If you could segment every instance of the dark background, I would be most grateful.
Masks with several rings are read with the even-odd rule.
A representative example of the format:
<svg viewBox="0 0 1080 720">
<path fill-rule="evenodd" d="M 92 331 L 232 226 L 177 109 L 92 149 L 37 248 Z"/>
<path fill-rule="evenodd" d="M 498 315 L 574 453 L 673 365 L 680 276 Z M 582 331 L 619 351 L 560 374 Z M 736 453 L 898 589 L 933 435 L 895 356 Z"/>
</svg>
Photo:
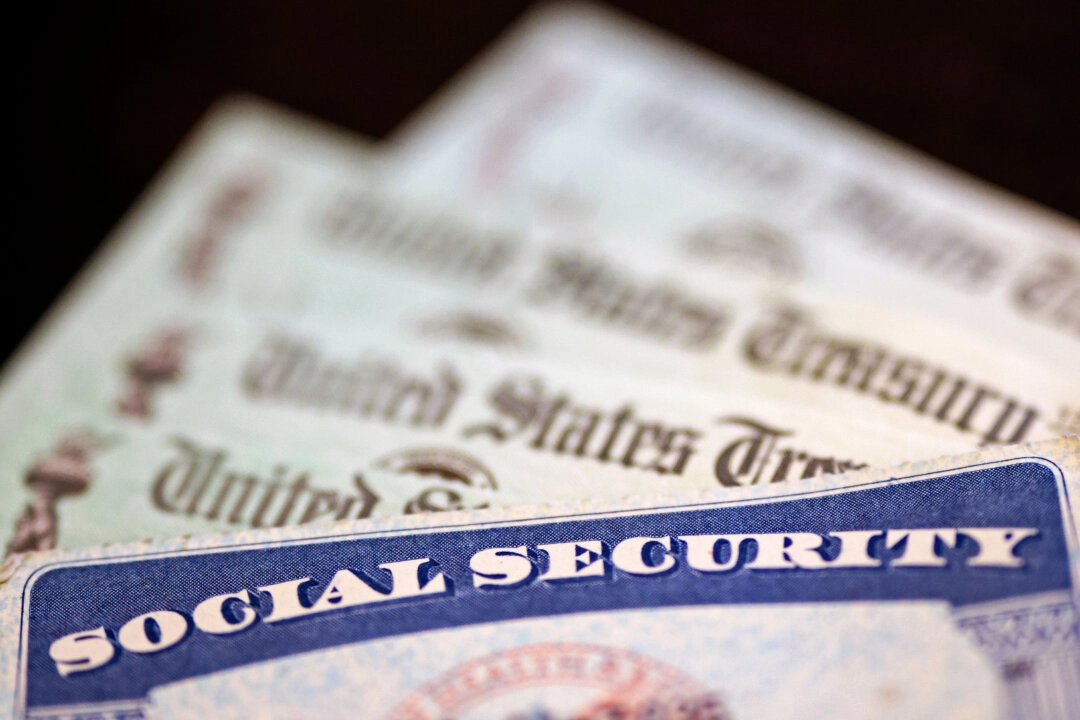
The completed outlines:
<svg viewBox="0 0 1080 720">
<path fill-rule="evenodd" d="M 218 96 L 245 89 L 375 138 L 383 137 L 525 10 L 529 2 L 502 0 L 462 3 L 403 0 L 368 3 L 339 0 L 302 3 L 264 2 L 37 3 L 20 21 L 6 23 L 10 44 L 17 49 L 7 93 L 15 123 L 8 207 L 16 219 L 4 252 L 5 317 L 0 335 L 0 358 L 6 358 L 131 203 L 202 113 Z M 1077 2 L 949 3 L 912 0 L 904 3 L 669 0 L 652 3 L 628 0 L 610 3 L 852 116 L 971 173 L 1080 218 L 1080 6 Z"/>
</svg>

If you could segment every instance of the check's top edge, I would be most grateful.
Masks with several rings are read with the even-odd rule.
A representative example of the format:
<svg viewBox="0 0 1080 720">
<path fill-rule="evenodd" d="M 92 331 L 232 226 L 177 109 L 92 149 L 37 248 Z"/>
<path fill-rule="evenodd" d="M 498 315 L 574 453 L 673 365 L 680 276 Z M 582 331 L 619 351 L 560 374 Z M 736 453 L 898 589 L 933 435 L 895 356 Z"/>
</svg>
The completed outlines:
<svg viewBox="0 0 1080 720">
<path fill-rule="evenodd" d="M 167 204 L 174 188 L 202 162 L 209 162 L 221 146 L 242 137 L 260 138 L 281 145 L 301 146 L 308 151 L 318 149 L 338 155 L 365 160 L 370 159 L 371 151 L 367 143 L 342 129 L 248 93 L 233 93 L 225 96 L 213 103 L 172 153 L 167 162 L 106 237 L 0 371 L 0 395 L 18 374 L 17 368 L 30 362 L 57 326 L 79 306 L 84 296 L 100 285 L 97 280 L 140 242 L 144 230 Z"/>
<path fill-rule="evenodd" d="M 1019 215 L 1026 221 L 1055 226 L 1062 234 L 1080 233 L 1080 225 L 1075 218 L 1000 187 L 956 167 L 776 81 L 634 17 L 581 0 L 557 0 L 532 7 L 433 95 L 422 107 L 391 132 L 387 141 L 408 155 L 412 144 L 424 153 L 423 139 L 446 116 L 469 108 L 473 90 L 497 79 L 511 59 L 527 48 L 579 38 L 648 56 L 647 47 L 654 49 L 649 60 L 705 72 L 735 86 L 781 113 L 800 115 L 799 121 L 835 137 L 844 136 L 844 143 L 953 185 L 950 189 L 978 198 L 989 207 Z"/>
</svg>

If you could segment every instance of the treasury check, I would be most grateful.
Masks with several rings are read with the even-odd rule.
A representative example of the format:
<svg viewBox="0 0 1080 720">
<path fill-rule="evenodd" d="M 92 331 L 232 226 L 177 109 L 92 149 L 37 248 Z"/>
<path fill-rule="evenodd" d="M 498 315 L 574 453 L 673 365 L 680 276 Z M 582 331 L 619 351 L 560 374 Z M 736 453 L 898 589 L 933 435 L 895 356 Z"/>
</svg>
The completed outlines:
<svg viewBox="0 0 1080 720">
<path fill-rule="evenodd" d="M 322 717 L 344 711 L 367 718 L 591 717 L 818 717 L 1067 718 L 1080 701 L 1077 588 L 1080 577 L 1075 499 L 1080 491 L 1080 440 L 1066 439 L 808 481 L 716 492 L 399 518 L 14 556 L 6 563 L 0 603 L 0 711 L 19 717 Z"/>
<path fill-rule="evenodd" d="M 253 529 L 321 519 L 344 519 L 479 506 L 798 481 L 859 467 L 966 450 L 974 444 L 964 433 L 928 432 L 902 409 L 886 407 L 882 415 L 860 415 L 856 404 L 826 403 L 808 394 L 773 398 L 728 389 L 690 387 L 649 377 L 524 360 L 462 348 L 453 352 L 353 338 L 346 329 L 331 333 L 280 324 L 262 329 L 247 325 L 197 327 L 190 344 L 164 352 L 171 336 L 141 341 L 120 352 L 88 342 L 84 354 L 60 353 L 73 367 L 45 368 L 30 392 L 9 394 L 0 429 L 0 492 L 13 501 L 0 508 L 0 522 L 10 553 L 235 528 Z M 168 381 L 132 374 L 131 368 L 168 360 L 176 367 Z"/>
<path fill-rule="evenodd" d="M 458 467 L 467 480 L 436 473 L 437 468 L 375 467 L 352 448 L 321 448 L 316 454 L 299 444 L 279 443 L 271 448 L 243 444 L 230 434 L 199 426 L 176 428 L 159 423 L 147 426 L 79 415 L 75 418 L 50 418 L 42 433 L 36 429 L 4 445 L 3 467 L 12 480 L 3 484 L 5 502 L 1 540 L 4 555 L 189 534 L 248 529 L 509 504 L 516 500 L 484 477 L 466 476 L 462 457 L 445 448 L 438 454 L 431 452 L 443 465 Z"/>
<path fill-rule="evenodd" d="M 482 345 L 509 355 L 548 358 L 574 365 L 611 367 L 711 388 L 732 388 L 797 403 L 810 396 L 828 406 L 844 401 L 873 414 L 887 406 L 928 431 L 966 434 L 979 444 L 1010 443 L 1054 437 L 1080 429 L 1080 381 L 1069 363 L 1054 362 L 998 336 L 997 340 L 897 308 L 851 302 L 813 288 L 786 289 L 733 279 L 719 283 L 700 268 L 677 267 L 652 250 L 621 254 L 616 247 L 594 245 L 587 250 L 553 241 L 520 247 L 517 263 L 506 266 L 493 286 L 481 289 L 467 282 L 438 302 L 431 284 L 410 293 L 403 289 L 420 278 L 405 269 L 393 280 L 400 286 L 383 297 L 408 295 L 401 303 L 389 302 L 362 323 L 368 330 L 382 322 L 424 347 L 436 343 Z M 306 319 L 317 324 L 358 323 L 365 292 L 386 271 L 377 263 L 327 263 L 320 283 L 308 286 Z M 412 206 L 390 203 L 403 231 L 428 214 Z M 365 214 L 357 212 L 354 220 L 362 227 Z"/>
<path fill-rule="evenodd" d="M 102 371 L 112 378 L 122 364 L 129 390 L 109 403 L 133 417 L 144 416 L 148 390 L 181 380 L 186 348 L 200 345 L 199 329 L 231 318 L 254 323 L 279 320 L 336 326 L 333 332 L 359 338 L 406 336 L 417 345 L 463 340 L 519 355 L 629 370 L 798 404 L 812 403 L 865 417 L 898 417 L 922 431 L 967 436 L 973 445 L 1049 438 L 1075 430 L 1080 394 L 1075 374 L 1031 357 L 1030 347 L 999 336 L 993 343 L 959 329 L 805 289 L 796 294 L 713 277 L 643 250 L 628 255 L 611 246 L 586 249 L 463 213 L 429 209 L 382 183 L 364 153 L 322 127 L 256 103 L 233 100 L 218 108 L 109 244 L 109 248 L 54 311 L 6 374 L 0 396 L 0 424 L 26 424 L 25 403 L 72 404 L 99 409 Z"/>
<path fill-rule="evenodd" d="M 883 303 L 900 303 L 998 337 L 1004 335 L 1045 357 L 1074 358 L 1080 343 L 1080 230 L 1076 222 L 982 185 L 819 106 L 611 12 L 590 6 L 557 4 L 536 10 L 395 137 L 396 152 L 391 154 L 397 177 L 426 196 L 475 200 L 538 224 L 584 237 L 616 233 L 628 254 L 639 244 L 654 244 L 692 264 L 708 266 L 717 278 L 752 272 L 787 282 L 798 279 Z"/>
</svg>

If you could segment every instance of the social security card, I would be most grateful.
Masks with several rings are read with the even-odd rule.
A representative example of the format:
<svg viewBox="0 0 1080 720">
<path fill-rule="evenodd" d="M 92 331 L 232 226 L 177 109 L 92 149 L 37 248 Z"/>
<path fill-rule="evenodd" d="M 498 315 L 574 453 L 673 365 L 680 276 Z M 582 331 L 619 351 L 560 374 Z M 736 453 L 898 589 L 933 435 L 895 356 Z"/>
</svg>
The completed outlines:
<svg viewBox="0 0 1080 720">
<path fill-rule="evenodd" d="M 0 645 L 0 711 L 19 717 L 304 717 L 331 714 L 386 718 L 781 717 L 804 714 L 838 717 L 1067 717 L 1080 705 L 1080 636 L 1077 625 L 1078 542 L 1073 501 L 1080 490 L 1080 439 L 1068 438 L 1035 445 L 988 449 L 973 455 L 789 484 L 729 491 L 414 517 L 13 557 L 0 590 L 0 614 L 6 630 Z"/>
</svg>

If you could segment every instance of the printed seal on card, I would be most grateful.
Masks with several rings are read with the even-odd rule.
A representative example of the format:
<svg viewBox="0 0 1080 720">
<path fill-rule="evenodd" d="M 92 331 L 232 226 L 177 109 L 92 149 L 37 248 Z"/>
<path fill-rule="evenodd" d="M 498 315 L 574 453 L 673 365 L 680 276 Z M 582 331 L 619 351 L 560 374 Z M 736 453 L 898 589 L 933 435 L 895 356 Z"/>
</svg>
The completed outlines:
<svg viewBox="0 0 1080 720">
<path fill-rule="evenodd" d="M 472 718 L 502 718 L 509 720 L 628 720 L 659 718 L 709 720 L 728 720 L 732 718 L 719 695 L 682 669 L 632 650 L 595 644 L 571 643 L 541 643 L 506 649 L 467 661 L 428 681 L 406 696 L 389 716 L 390 720 L 464 720 Z"/>
</svg>

